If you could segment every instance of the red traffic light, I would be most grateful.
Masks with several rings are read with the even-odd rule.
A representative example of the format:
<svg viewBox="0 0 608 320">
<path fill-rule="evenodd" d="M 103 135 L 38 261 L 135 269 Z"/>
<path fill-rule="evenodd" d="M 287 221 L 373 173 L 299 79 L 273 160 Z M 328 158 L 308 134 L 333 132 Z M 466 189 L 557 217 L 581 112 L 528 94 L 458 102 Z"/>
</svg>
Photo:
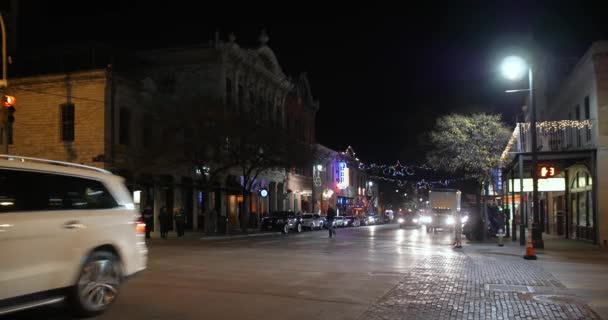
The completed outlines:
<svg viewBox="0 0 608 320">
<path fill-rule="evenodd" d="M 8 95 L 4 95 L 2 98 L 2 105 L 7 108 L 14 107 L 16 103 L 16 99 L 14 96 Z"/>
</svg>

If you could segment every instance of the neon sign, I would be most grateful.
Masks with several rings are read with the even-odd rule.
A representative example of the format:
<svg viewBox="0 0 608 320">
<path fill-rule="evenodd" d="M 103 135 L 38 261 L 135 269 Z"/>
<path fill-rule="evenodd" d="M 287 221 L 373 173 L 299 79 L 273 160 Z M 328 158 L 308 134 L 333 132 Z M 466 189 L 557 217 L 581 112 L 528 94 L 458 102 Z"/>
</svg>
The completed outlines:
<svg viewBox="0 0 608 320">
<path fill-rule="evenodd" d="M 337 185 L 339 189 L 346 189 L 349 185 L 349 168 L 348 168 L 346 163 L 344 162 L 340 162 L 339 167 L 339 181 Z"/>
</svg>

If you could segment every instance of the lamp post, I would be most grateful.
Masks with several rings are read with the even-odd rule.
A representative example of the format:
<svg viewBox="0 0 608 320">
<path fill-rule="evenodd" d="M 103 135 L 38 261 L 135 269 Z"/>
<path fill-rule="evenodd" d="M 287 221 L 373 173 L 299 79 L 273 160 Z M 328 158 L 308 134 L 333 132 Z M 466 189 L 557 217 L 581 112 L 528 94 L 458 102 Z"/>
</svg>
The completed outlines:
<svg viewBox="0 0 608 320">
<path fill-rule="evenodd" d="M 514 56 L 509 56 L 504 59 L 501 68 L 505 77 L 511 80 L 517 80 L 523 78 L 527 70 L 529 87 L 527 89 L 513 90 L 507 90 L 507 92 L 514 92 L 529 91 L 530 117 L 531 153 L 532 158 L 531 165 L 531 175 L 533 184 L 532 199 L 533 218 L 532 229 L 532 240 L 534 248 L 544 248 L 544 243 L 542 237 L 542 227 L 540 223 L 539 197 L 538 192 L 538 174 L 537 169 L 538 163 L 537 140 L 535 100 L 533 77 L 533 65 L 527 64 L 525 60 L 520 57 Z M 520 224 L 520 235 L 522 238 L 525 233 L 524 223 Z M 523 214 L 522 221 L 523 222 Z"/>
<path fill-rule="evenodd" d="M 323 171 L 323 166 L 322 164 L 318 164 L 313 166 L 313 181 L 311 199 L 312 197 L 312 213 L 316 213 L 315 208 L 317 205 L 316 195 L 315 192 L 315 188 L 323 186 L 322 185 L 321 177 L 319 172 Z M 321 187 L 321 192 L 319 192 L 319 209 L 321 208 L 322 198 L 322 189 Z"/>
<path fill-rule="evenodd" d="M 0 12 L 0 29 L 2 45 L 2 78 L 0 81 L 0 89 L 7 87 L 7 75 L 6 44 L 7 41 L 6 36 L 6 30 L 3 17 Z M 2 119 L 0 119 L 1 123 L 1 127 L 0 128 L 2 136 L 2 154 L 8 154 L 8 132 L 9 128 L 8 117 L 9 114 L 7 110 L 5 110 L 3 106 L 0 106 L 1 110 L 1 115 Z"/>
</svg>

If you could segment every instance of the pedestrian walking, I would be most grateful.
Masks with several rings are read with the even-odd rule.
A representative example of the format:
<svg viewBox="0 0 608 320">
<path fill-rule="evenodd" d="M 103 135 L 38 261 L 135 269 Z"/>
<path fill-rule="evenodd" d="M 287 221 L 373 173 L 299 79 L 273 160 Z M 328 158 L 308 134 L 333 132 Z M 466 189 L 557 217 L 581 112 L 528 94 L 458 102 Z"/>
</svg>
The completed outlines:
<svg viewBox="0 0 608 320">
<path fill-rule="evenodd" d="M 153 226 L 154 218 L 153 210 L 150 204 L 147 204 L 144 208 L 142 212 L 142 216 L 145 224 L 145 233 L 146 239 L 150 239 L 150 234 Z"/>
<path fill-rule="evenodd" d="M 174 211 L 174 220 L 175 220 L 177 236 L 180 237 L 184 236 L 184 231 L 186 220 L 185 210 L 181 206 L 180 208 L 176 208 Z"/>
<path fill-rule="evenodd" d="M 454 229 L 455 233 L 455 237 L 454 248 L 462 248 L 461 240 L 462 236 L 462 221 L 460 213 L 455 214 L 455 222 L 454 220 L 455 225 Z"/>
<path fill-rule="evenodd" d="M 164 206 L 163 206 L 159 215 L 160 228 L 161 238 L 166 239 L 167 239 L 169 228 L 169 226 L 171 222 L 171 216 L 168 211 L 168 209 Z"/>
<path fill-rule="evenodd" d="M 334 221 L 336 216 L 336 212 L 330 205 L 327 210 L 327 218 L 329 234 L 329 238 L 332 238 L 335 234 L 336 236 L 336 232 L 334 228 Z"/>
</svg>

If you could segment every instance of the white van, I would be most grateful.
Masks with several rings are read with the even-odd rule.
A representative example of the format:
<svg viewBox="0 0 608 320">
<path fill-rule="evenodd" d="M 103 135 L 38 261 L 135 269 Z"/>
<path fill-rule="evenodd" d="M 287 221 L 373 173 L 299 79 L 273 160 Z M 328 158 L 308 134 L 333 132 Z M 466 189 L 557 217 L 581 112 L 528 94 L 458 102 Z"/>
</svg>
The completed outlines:
<svg viewBox="0 0 608 320">
<path fill-rule="evenodd" d="M 147 261 L 147 249 L 144 238 L 145 226 L 139 219 L 132 200 L 122 178 L 102 169 L 70 163 L 24 157 L 0 155 L 0 315 L 66 300 L 78 315 L 90 316 L 102 313 L 116 300 L 122 282 L 125 278 L 145 269 Z"/>
</svg>

